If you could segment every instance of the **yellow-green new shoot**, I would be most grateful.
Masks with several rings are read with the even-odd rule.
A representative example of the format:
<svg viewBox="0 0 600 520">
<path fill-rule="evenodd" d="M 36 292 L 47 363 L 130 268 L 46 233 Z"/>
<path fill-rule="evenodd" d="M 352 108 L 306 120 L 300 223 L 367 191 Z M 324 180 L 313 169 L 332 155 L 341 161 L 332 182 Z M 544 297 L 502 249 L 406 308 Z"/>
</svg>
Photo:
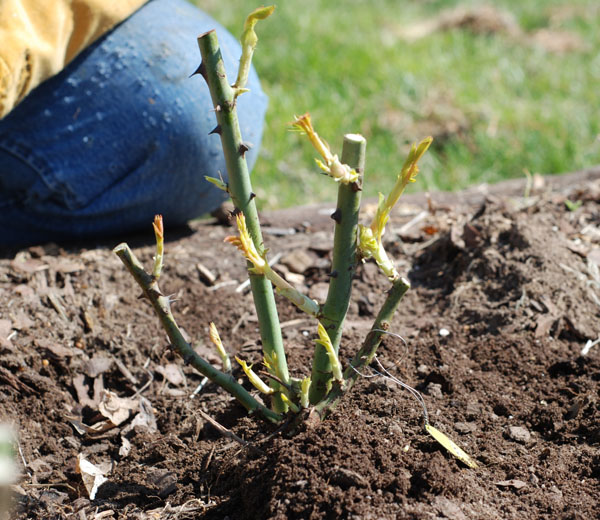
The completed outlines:
<svg viewBox="0 0 600 520">
<path fill-rule="evenodd" d="M 348 184 L 355 182 L 359 179 L 359 174 L 347 165 L 341 163 L 337 155 L 332 154 L 327 143 L 317 134 L 312 125 L 311 118 L 309 112 L 297 118 L 290 124 L 296 129 L 307 135 L 311 143 L 324 160 L 324 163 L 318 159 L 315 160 L 319 167 L 336 181 Z"/>
<path fill-rule="evenodd" d="M 241 94 L 248 91 L 245 87 L 247 83 L 249 72 L 254 51 L 256 47 L 258 40 L 254 27 L 259 20 L 264 20 L 273 13 L 275 6 L 261 7 L 253 11 L 247 18 L 244 25 L 244 29 L 240 39 L 242 47 L 242 54 L 240 61 L 237 78 L 232 87 L 234 91 L 234 98 L 236 98 Z"/>
<path fill-rule="evenodd" d="M 155 235 L 156 245 L 156 253 L 154 259 L 154 265 L 152 275 L 155 280 L 159 279 L 162 269 L 163 265 L 164 243 L 164 231 L 162 215 L 155 215 L 153 223 L 153 227 Z"/>
<path fill-rule="evenodd" d="M 266 352 L 264 352 L 263 363 L 269 374 L 273 375 L 282 380 L 283 380 L 282 374 L 278 372 L 277 353 L 270 355 Z M 288 391 L 284 388 L 280 389 L 284 392 Z"/>
<path fill-rule="evenodd" d="M 358 238 L 358 248 L 363 259 L 374 258 L 377 264 L 385 275 L 392 281 L 398 279 L 399 275 L 392 260 L 388 256 L 383 246 L 381 239 L 378 240 L 370 227 L 359 225 Z M 380 200 L 383 197 L 380 193 Z"/>
<path fill-rule="evenodd" d="M 413 144 L 394 186 L 386 200 L 380 193 L 379 204 L 376 213 L 370 227 L 379 242 L 385 230 L 385 226 L 389 219 L 389 214 L 409 183 L 414 183 L 419 170 L 418 163 L 433 141 L 433 137 L 427 137 L 421 141 L 418 145 Z"/>
<path fill-rule="evenodd" d="M 230 236 L 225 238 L 225 241 L 237 247 L 244 255 L 247 260 L 252 263 L 253 267 L 252 271 L 256 274 L 265 276 L 275 287 L 277 292 L 287 298 L 302 310 L 308 314 L 316 317 L 320 310 L 319 304 L 315 301 L 304 295 L 292 286 L 270 267 L 265 257 L 259 254 L 247 230 L 245 218 L 243 214 L 239 214 L 236 218 L 236 222 L 239 232 L 239 236 Z"/>
<path fill-rule="evenodd" d="M 248 366 L 247 363 L 236 356 L 235 359 L 240 364 L 242 368 L 252 385 L 256 388 L 262 393 L 268 395 L 273 394 L 274 390 L 261 380 L 259 376 L 252 370 L 252 365 Z"/>
<path fill-rule="evenodd" d="M 301 380 L 300 386 L 300 403 L 303 408 L 307 408 L 309 405 L 309 391 L 311 383 L 311 377 L 306 377 Z"/>
<path fill-rule="evenodd" d="M 418 145 L 413 144 L 394 186 L 387 198 L 380 192 L 377 211 L 369 227 L 359 225 L 359 248 L 364 259 L 374 257 L 376 262 L 390 280 L 396 280 L 399 275 L 384 249 L 382 242 L 382 237 L 385 232 L 385 227 L 389 219 L 390 212 L 409 183 L 415 182 L 418 171 L 418 162 L 432 143 L 432 137 L 426 137 Z"/>
<path fill-rule="evenodd" d="M 264 274 L 265 266 L 267 265 L 267 261 L 259 254 L 249 233 L 246 224 L 245 216 L 241 213 L 239 213 L 236 218 L 236 224 L 239 232 L 239 236 L 231 236 L 225 237 L 224 241 L 233 245 L 239 249 L 247 260 L 253 264 L 255 274 Z"/>
<path fill-rule="evenodd" d="M 263 363 L 269 372 L 270 373 L 275 374 L 275 370 L 276 364 L 275 359 L 271 357 L 266 353 L 264 353 L 263 362 Z"/>
<path fill-rule="evenodd" d="M 319 322 L 318 325 L 318 333 L 319 339 L 316 340 L 316 343 L 324 347 L 327 352 L 330 362 L 332 369 L 332 373 L 334 378 L 341 383 L 343 380 L 342 369 L 337 355 L 327 332 L 324 326 Z"/>
<path fill-rule="evenodd" d="M 224 348 L 219 334 L 215 324 L 212 322 L 210 322 L 209 327 L 209 336 L 212 342 L 215 346 L 218 352 L 222 362 L 224 372 L 230 373 L 232 369 L 230 359 Z"/>
<path fill-rule="evenodd" d="M 220 179 L 208 176 L 205 176 L 205 179 L 223 191 L 229 193 L 229 189 L 227 184 L 224 182 L 222 178 Z"/>
<path fill-rule="evenodd" d="M 290 409 L 293 413 L 298 413 L 300 412 L 300 408 L 294 403 L 283 393 L 281 393 L 281 398 L 284 403 L 287 404 Z"/>
</svg>

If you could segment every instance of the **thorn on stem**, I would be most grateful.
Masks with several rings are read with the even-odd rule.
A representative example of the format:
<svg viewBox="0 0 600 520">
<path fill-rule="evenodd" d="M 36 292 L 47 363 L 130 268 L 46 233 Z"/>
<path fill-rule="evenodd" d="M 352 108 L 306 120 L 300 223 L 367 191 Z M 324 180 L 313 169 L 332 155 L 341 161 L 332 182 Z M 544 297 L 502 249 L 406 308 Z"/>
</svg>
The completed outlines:
<svg viewBox="0 0 600 520">
<path fill-rule="evenodd" d="M 332 271 L 333 272 L 327 274 L 328 277 L 333 278 L 337 278 L 338 274 L 339 273 L 336 270 Z"/>
<path fill-rule="evenodd" d="M 242 142 L 239 147 L 238 150 L 238 152 L 241 157 L 245 157 L 245 153 L 249 150 L 250 150 L 251 146 L 249 143 L 246 143 Z"/>
<path fill-rule="evenodd" d="M 193 354 L 189 354 L 183 357 L 183 361 L 186 366 L 190 364 L 192 361 L 194 357 Z"/>
<path fill-rule="evenodd" d="M 342 217 L 342 213 L 340 209 L 341 208 L 337 208 L 331 215 L 330 217 L 337 223 L 339 224 L 341 221 Z"/>
<path fill-rule="evenodd" d="M 200 74 L 207 82 L 206 69 L 203 61 L 199 66 L 190 76 L 191 77 L 197 74 Z"/>
<path fill-rule="evenodd" d="M 237 217 L 240 213 L 241 215 L 241 209 L 237 207 L 234 207 L 234 210 L 230 212 L 230 213 L 232 217 Z"/>
<path fill-rule="evenodd" d="M 214 129 L 210 131 L 208 135 L 216 134 L 221 135 L 222 129 L 220 125 L 217 125 Z"/>
<path fill-rule="evenodd" d="M 253 192 L 250 193 L 249 201 L 251 201 L 255 198 L 256 198 L 257 195 Z"/>
<path fill-rule="evenodd" d="M 151 287 L 148 288 L 148 291 L 156 297 L 158 298 L 164 296 L 155 282 Z"/>
</svg>

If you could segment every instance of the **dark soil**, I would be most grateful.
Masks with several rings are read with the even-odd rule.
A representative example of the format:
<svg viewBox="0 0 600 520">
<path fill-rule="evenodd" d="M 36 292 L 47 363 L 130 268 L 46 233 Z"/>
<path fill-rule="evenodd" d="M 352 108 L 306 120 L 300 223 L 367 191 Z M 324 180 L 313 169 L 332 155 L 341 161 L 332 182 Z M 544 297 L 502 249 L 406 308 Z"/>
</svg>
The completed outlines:
<svg viewBox="0 0 600 520">
<path fill-rule="evenodd" d="M 16 488 L 13 518 L 142 519 L 392 518 L 505 519 L 590 519 L 600 517 L 600 344 L 581 355 L 582 348 L 600 335 L 600 170 L 548 181 L 525 199 L 521 183 L 452 195 L 434 194 L 428 207 L 424 196 L 408 197 L 395 214 L 386 234 L 389 250 L 413 283 L 391 327 L 408 343 L 388 335 L 379 352 L 379 361 L 399 378 L 423 392 L 433 426 L 446 433 L 479 462 L 479 469 L 470 469 L 451 456 L 424 431 L 420 407 L 406 391 L 381 378 L 361 379 L 332 415 L 319 424 L 279 429 L 246 416 L 245 410 L 210 382 L 194 399 L 190 395 L 203 379 L 173 354 L 149 306 L 111 249 L 117 241 L 91 246 L 49 244 L 6 254 L 0 262 L 0 421 L 14 424 L 19 433 L 21 478 Z M 166 266 L 161 283 L 164 294 L 173 294 L 175 318 L 210 360 L 218 361 L 208 344 L 208 322 L 216 322 L 227 349 L 256 364 L 261 360 L 256 318 L 248 290 L 235 291 L 244 279 L 243 261 L 222 239 L 233 231 L 213 220 L 193 224 L 188 231 L 167 231 Z M 328 279 L 332 208 L 312 207 L 262 215 L 271 256 L 281 251 L 280 272 L 320 299 Z M 359 348 L 389 285 L 370 262 L 359 269 L 341 357 L 345 361 Z M 282 327 L 293 376 L 307 375 L 317 327 L 292 306 L 281 300 Z M 76 466 L 80 453 L 93 464 L 109 466 L 106 481 L 91 501 Z M 130 400 L 131 407 L 112 429 L 104 414 L 108 391 Z M 146 237 L 129 240 L 148 266 L 153 253 L 151 225 Z M 200 415 L 201 410 L 248 442 L 243 445 L 221 434 Z M 217 276 L 212 286 L 198 263 Z M 420 221 L 409 227 L 404 225 L 427 208 Z M 566 200 L 582 204 L 567 209 Z"/>
</svg>

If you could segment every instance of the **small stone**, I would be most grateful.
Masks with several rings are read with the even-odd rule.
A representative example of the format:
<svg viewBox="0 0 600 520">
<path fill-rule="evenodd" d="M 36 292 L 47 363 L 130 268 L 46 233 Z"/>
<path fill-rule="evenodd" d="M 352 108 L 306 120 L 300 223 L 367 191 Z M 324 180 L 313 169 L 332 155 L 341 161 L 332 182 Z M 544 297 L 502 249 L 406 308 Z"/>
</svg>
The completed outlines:
<svg viewBox="0 0 600 520">
<path fill-rule="evenodd" d="M 430 370 L 428 366 L 424 364 L 422 364 L 417 367 L 417 374 L 423 377 L 427 376 L 428 375 Z"/>
<path fill-rule="evenodd" d="M 557 498 L 561 498 L 563 495 L 562 491 L 555 485 L 554 485 L 549 488 L 549 491 L 554 494 Z"/>
<path fill-rule="evenodd" d="M 303 286 L 305 281 L 305 277 L 303 275 L 288 271 L 285 275 L 284 277 L 288 282 L 294 286 L 298 287 L 302 287 Z"/>
<path fill-rule="evenodd" d="M 430 396 L 439 399 L 443 399 L 442 386 L 441 384 L 433 383 L 429 383 L 426 388 L 426 394 Z"/>
<path fill-rule="evenodd" d="M 329 287 L 329 284 L 324 282 L 320 282 L 311 286 L 308 291 L 308 296 L 318 302 L 323 302 L 326 300 Z"/>
<path fill-rule="evenodd" d="M 523 488 L 527 486 L 527 483 L 523 481 L 516 479 L 512 479 L 508 480 L 496 482 L 496 485 L 500 487 L 511 487 L 518 490 Z"/>
<path fill-rule="evenodd" d="M 476 430 L 476 425 L 473 423 L 461 422 L 457 422 L 454 424 L 454 428 L 458 433 L 465 434 L 471 433 Z"/>
<path fill-rule="evenodd" d="M 478 402 L 474 401 L 471 401 L 467 403 L 467 404 L 465 412 L 466 418 L 471 420 L 475 419 L 479 417 L 481 413 L 481 406 Z"/>
<path fill-rule="evenodd" d="M 531 434 L 526 428 L 517 426 L 510 426 L 509 429 L 508 434 L 511 439 L 517 442 L 525 444 L 529 443 L 531 439 Z"/>
<path fill-rule="evenodd" d="M 285 255 L 281 258 L 280 263 L 286 266 L 291 272 L 299 274 L 303 274 L 307 269 L 313 265 L 314 261 L 312 256 L 302 249 L 298 249 Z"/>
<path fill-rule="evenodd" d="M 368 487 L 368 483 L 367 479 L 358 473 L 352 470 L 340 467 L 335 467 L 330 478 L 331 483 L 339 486 L 343 489 L 346 490 L 352 487 Z"/>
<path fill-rule="evenodd" d="M 150 468 L 148 471 L 148 481 L 157 488 L 158 497 L 165 498 L 177 489 L 177 477 L 175 473 L 164 468 Z"/>
<path fill-rule="evenodd" d="M 388 425 L 387 430 L 387 432 L 392 435 L 401 435 L 402 433 L 402 429 L 400 425 L 395 421 L 393 421 Z"/>
<path fill-rule="evenodd" d="M 435 509 L 438 512 L 445 518 L 453 520 L 467 520 L 467 516 L 463 512 L 458 504 L 444 497 L 438 496 L 433 500 L 432 505 Z"/>
<path fill-rule="evenodd" d="M 84 363 L 82 368 L 83 372 L 91 378 L 94 378 L 110 369 L 114 361 L 111 358 L 98 356 L 94 356 L 93 358 L 89 360 Z"/>
<path fill-rule="evenodd" d="M 45 490 L 40 493 L 39 501 L 43 504 L 47 506 L 64 503 L 69 497 L 68 493 L 57 491 L 58 490 L 48 489 L 50 490 Z"/>
<path fill-rule="evenodd" d="M 591 249 L 587 256 L 587 260 L 597 265 L 600 265 L 600 248 L 595 247 Z"/>
<path fill-rule="evenodd" d="M 84 497 L 81 497 L 76 499 L 70 504 L 74 512 L 77 512 L 86 508 L 90 505 L 90 501 L 89 499 Z"/>
</svg>

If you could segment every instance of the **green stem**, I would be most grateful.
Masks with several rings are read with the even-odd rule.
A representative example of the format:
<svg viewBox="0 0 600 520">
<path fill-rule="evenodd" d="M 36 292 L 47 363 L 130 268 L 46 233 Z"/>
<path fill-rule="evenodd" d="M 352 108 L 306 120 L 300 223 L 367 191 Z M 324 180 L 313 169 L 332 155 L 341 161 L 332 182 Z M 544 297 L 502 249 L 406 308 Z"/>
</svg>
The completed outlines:
<svg viewBox="0 0 600 520">
<path fill-rule="evenodd" d="M 344 371 L 344 384 L 341 385 L 335 382 L 327 398 L 316 405 L 315 410 L 322 416 L 337 405 L 339 400 L 355 383 L 359 375 L 356 371 L 360 372 L 371 363 L 381 342 L 381 338 L 390 327 L 393 316 L 401 300 L 410 287 L 410 283 L 405 278 L 399 277 L 394 282 L 382 306 L 370 331 L 365 339 L 361 348 L 354 357 L 349 367 Z"/>
<path fill-rule="evenodd" d="M 327 298 L 322 310 L 321 322 L 326 330 L 336 353 L 338 352 L 344 321 L 348 310 L 352 286 L 352 279 L 356 269 L 357 261 L 356 251 L 358 218 L 360 205 L 362 176 L 365 160 L 366 140 L 362 136 L 355 134 L 346 134 L 344 139 L 341 162 L 349 166 L 361 175 L 356 183 L 345 184 L 340 182 L 336 209 L 332 217 L 335 222 L 334 241 L 331 278 Z M 314 355 L 309 396 L 311 404 L 316 404 L 324 398 L 331 387 L 332 369 L 326 349 L 317 343 Z"/>
<path fill-rule="evenodd" d="M 258 413 L 271 422 L 278 422 L 282 420 L 282 416 L 272 411 L 260 403 L 246 390 L 229 375 L 222 372 L 215 368 L 199 356 L 184 338 L 171 313 L 169 299 L 161 293 L 155 278 L 146 272 L 141 264 L 127 244 L 123 243 L 115 247 L 113 251 L 117 254 L 134 278 L 152 305 L 173 347 L 184 360 L 184 362 L 191 364 L 197 371 L 232 394 L 248 411 Z"/>
<path fill-rule="evenodd" d="M 214 106 L 218 125 L 215 131 L 220 135 L 228 173 L 229 192 L 235 207 L 242 211 L 245 216 L 249 233 L 260 254 L 265 250 L 245 156 L 248 146 L 243 142 L 238 122 L 234 92 L 228 82 L 215 30 L 203 34 L 197 39 L 202 57 L 202 64 L 199 71 L 206 79 Z M 289 383 L 289 375 L 272 285 L 264 276 L 250 273 L 249 277 L 258 319 L 263 349 L 269 358 L 275 360 L 275 375 L 285 383 Z M 273 397 L 273 409 L 278 412 L 284 412 L 288 409 L 278 393 L 280 385 L 272 380 L 271 385 L 276 391 Z M 253 267 L 250 262 L 247 267 Z"/>
</svg>

